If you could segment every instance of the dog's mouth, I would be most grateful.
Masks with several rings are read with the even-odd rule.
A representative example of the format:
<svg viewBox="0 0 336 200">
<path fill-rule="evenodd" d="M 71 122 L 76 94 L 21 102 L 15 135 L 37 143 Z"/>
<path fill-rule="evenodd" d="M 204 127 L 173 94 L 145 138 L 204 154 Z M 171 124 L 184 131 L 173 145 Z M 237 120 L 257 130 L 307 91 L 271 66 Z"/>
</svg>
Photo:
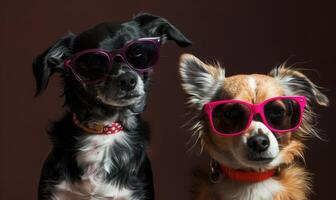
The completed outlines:
<svg viewBox="0 0 336 200">
<path fill-rule="evenodd" d="M 110 97 L 106 95 L 100 94 L 97 95 L 97 99 L 104 103 L 104 104 L 116 107 L 122 107 L 129 106 L 136 103 L 140 100 L 141 100 L 143 95 L 142 95 L 138 93 L 128 93 L 118 97 Z"/>
<path fill-rule="evenodd" d="M 137 98 L 139 98 L 143 95 L 136 93 L 128 93 L 128 94 L 121 96 L 123 97 L 117 98 L 120 100 L 127 100 L 125 101 Z"/>
<path fill-rule="evenodd" d="M 236 160 L 238 165 L 241 165 L 241 167 L 246 168 L 251 168 L 255 169 L 264 168 L 268 168 L 269 165 L 277 158 L 278 154 L 279 153 L 276 153 L 272 154 L 272 153 L 268 151 L 262 152 L 245 151 L 239 153 L 237 152 L 233 154 L 234 160 Z"/>
<path fill-rule="evenodd" d="M 250 152 L 247 156 L 248 161 L 259 163 L 267 163 L 271 162 L 274 158 L 275 157 L 271 157 L 266 155 L 251 153 Z"/>
<path fill-rule="evenodd" d="M 238 159 L 243 166 L 246 167 L 256 169 L 265 169 L 269 167 L 272 162 L 276 159 L 277 155 L 273 155 L 267 154 L 267 152 L 260 153 L 252 152 L 247 152 L 246 154 Z"/>
</svg>

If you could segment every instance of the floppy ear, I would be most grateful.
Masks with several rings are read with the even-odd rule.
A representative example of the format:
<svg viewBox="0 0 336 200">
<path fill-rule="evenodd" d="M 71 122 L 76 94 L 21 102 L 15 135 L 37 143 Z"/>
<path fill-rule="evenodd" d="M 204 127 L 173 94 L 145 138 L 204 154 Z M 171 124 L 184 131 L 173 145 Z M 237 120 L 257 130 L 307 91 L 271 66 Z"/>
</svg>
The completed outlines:
<svg viewBox="0 0 336 200">
<path fill-rule="evenodd" d="M 190 45 L 191 41 L 184 36 L 178 29 L 171 24 L 165 19 L 158 16 L 152 15 L 148 13 L 141 13 L 137 15 L 132 19 L 135 21 L 142 27 L 145 32 L 154 37 L 157 36 L 162 36 L 164 40 L 165 43 L 165 39 L 172 40 L 174 40 L 178 45 L 182 47 L 186 47 Z"/>
<path fill-rule="evenodd" d="M 63 72 L 63 62 L 71 53 L 71 48 L 75 35 L 70 32 L 68 35 L 62 38 L 57 41 L 40 55 L 34 59 L 33 64 L 33 72 L 35 77 L 36 83 L 36 91 L 35 96 L 37 96 L 46 89 L 50 76 L 55 72 Z"/>
<path fill-rule="evenodd" d="M 219 88 L 223 83 L 225 76 L 225 70 L 218 65 L 220 64 L 212 65 L 204 63 L 196 57 L 190 54 L 183 54 L 180 58 L 180 74 L 183 82 L 182 86 L 183 88 L 189 96 L 189 104 L 195 107 L 200 110 L 203 108 L 203 105 L 211 100 Z"/>
<path fill-rule="evenodd" d="M 304 75 L 304 74 L 297 70 L 289 68 L 287 68 L 283 65 L 280 66 L 275 68 L 269 74 L 279 80 L 281 84 L 285 86 L 285 91 L 287 94 L 285 95 L 296 95 L 305 96 L 307 99 L 310 106 L 320 105 L 323 106 L 327 106 L 329 105 L 329 101 L 327 97 L 320 91 L 318 86 L 316 85 Z"/>
</svg>

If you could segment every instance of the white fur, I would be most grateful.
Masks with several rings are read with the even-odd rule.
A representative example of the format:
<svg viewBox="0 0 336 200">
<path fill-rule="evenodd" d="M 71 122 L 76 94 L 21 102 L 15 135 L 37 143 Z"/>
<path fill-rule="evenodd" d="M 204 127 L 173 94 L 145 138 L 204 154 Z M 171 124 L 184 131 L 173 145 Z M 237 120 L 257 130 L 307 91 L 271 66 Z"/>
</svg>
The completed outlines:
<svg viewBox="0 0 336 200">
<path fill-rule="evenodd" d="M 102 177 L 105 173 L 109 172 L 111 161 L 110 162 L 109 148 L 116 142 L 127 144 L 126 139 L 126 134 L 122 131 L 118 133 L 109 135 L 94 135 L 84 136 L 78 139 L 82 141 L 83 147 L 79 149 L 80 151 L 76 159 L 78 164 L 86 170 L 81 178 L 81 180 L 73 183 L 68 180 L 66 180 L 57 185 L 56 184 L 56 189 L 54 194 L 55 200 L 74 199 L 92 200 L 99 199 L 109 199 L 122 198 L 131 199 L 132 191 L 126 188 L 118 188 L 114 183 L 106 183 Z M 104 163 L 103 167 L 97 165 L 97 163 Z"/>
<path fill-rule="evenodd" d="M 217 187 L 215 191 L 219 191 L 219 192 L 218 196 L 220 200 L 270 200 L 274 199 L 275 195 L 280 192 L 284 189 L 281 183 L 278 181 L 272 178 L 271 178 L 264 181 L 256 183 L 244 183 L 227 180 L 220 184 L 215 185 L 214 187 Z"/>
<path fill-rule="evenodd" d="M 120 132 L 115 134 L 103 135 L 94 135 L 84 136 L 79 139 L 80 142 L 81 140 L 83 145 L 80 149 L 80 152 L 78 152 L 77 157 L 77 161 L 80 166 L 84 167 L 95 164 L 95 163 L 99 162 L 103 162 L 104 164 L 104 171 L 109 172 L 110 159 L 109 152 L 109 148 L 117 141 L 126 144 L 125 140 L 126 138 L 126 134 L 122 131 Z"/>
<path fill-rule="evenodd" d="M 113 199 L 124 198 L 129 200 L 134 199 L 130 196 L 132 195 L 132 191 L 126 188 L 119 188 L 113 184 L 108 184 L 94 174 L 84 177 L 83 177 L 81 182 L 76 184 L 72 184 L 69 180 L 64 181 L 57 185 L 54 194 L 53 193 L 54 200 L 90 200 Z"/>
<path fill-rule="evenodd" d="M 282 84 L 285 94 L 285 95 L 289 96 L 294 95 L 296 95 L 291 88 L 290 89 L 289 83 L 293 84 L 293 81 L 291 80 L 295 79 L 295 78 L 291 76 L 287 76 L 283 77 L 275 76 L 277 77 L 274 77 L 281 86 Z M 299 85 L 295 85 L 299 87 L 301 86 Z"/>
<path fill-rule="evenodd" d="M 255 78 L 252 76 L 248 76 L 247 79 L 248 84 L 252 91 L 253 91 L 253 95 L 254 95 L 253 99 L 256 99 L 256 90 L 257 86 Z"/>
</svg>

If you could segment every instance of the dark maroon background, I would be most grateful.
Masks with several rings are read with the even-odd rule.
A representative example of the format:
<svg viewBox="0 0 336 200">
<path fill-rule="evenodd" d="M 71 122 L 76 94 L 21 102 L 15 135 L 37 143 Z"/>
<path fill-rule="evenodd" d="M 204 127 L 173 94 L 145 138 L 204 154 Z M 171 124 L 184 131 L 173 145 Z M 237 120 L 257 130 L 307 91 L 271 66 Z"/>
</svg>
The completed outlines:
<svg viewBox="0 0 336 200">
<path fill-rule="evenodd" d="M 331 44 L 336 41 L 331 32 L 335 30 L 334 7 L 327 1 L 295 1 L 291 0 L 273 1 L 269 0 L 245 1 L 238 0 L 222 1 L 168 0 L 164 2 L 156 0 L 143 0 L 139 1 L 125 0 L 78 1 L 70 0 L 45 1 L 41 0 L 23 1 L 15 0 L 2 0 L 0 7 L 0 66 L 0 110 L 0 199 L 36 199 L 37 185 L 41 166 L 50 148 L 45 131 L 51 121 L 60 117 L 63 111 L 62 105 L 63 99 L 59 98 L 61 86 L 58 76 L 53 77 L 46 92 L 40 98 L 34 99 L 34 82 L 31 70 L 31 60 L 46 48 L 55 40 L 71 31 L 78 33 L 102 21 L 125 21 L 142 10 L 166 17 L 194 42 L 192 47 L 180 50 L 175 44 L 170 43 L 162 47 L 162 55 L 154 74 L 154 83 L 148 108 L 144 117 L 150 122 L 152 130 L 152 139 L 150 151 L 155 178 L 156 194 L 158 200 L 189 199 L 192 180 L 191 171 L 206 160 L 195 153 L 190 154 L 186 153 L 190 133 L 182 126 L 187 119 L 185 115 L 185 96 L 180 86 L 177 63 L 179 55 L 183 52 L 189 52 L 208 60 L 216 58 L 225 66 L 228 75 L 239 73 L 266 73 L 274 66 L 288 59 L 292 62 L 299 62 L 299 66 L 315 69 L 306 73 L 317 83 L 329 89 L 326 92 L 331 101 L 331 107 L 321 110 L 321 121 L 320 126 L 329 142 L 310 140 L 307 155 L 307 168 L 315 174 L 313 199 L 330 199 L 335 192 L 336 167 L 335 154 L 336 147 L 335 142 L 335 108 L 333 104 L 336 93 L 332 91 L 335 87 L 335 51 Z"/>
</svg>

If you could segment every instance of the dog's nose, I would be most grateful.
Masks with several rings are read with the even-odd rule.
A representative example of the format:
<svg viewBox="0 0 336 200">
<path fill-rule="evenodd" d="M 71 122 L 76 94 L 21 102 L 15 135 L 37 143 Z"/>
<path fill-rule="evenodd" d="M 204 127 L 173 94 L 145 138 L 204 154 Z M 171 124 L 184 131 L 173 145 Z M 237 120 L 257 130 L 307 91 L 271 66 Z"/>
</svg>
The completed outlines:
<svg viewBox="0 0 336 200">
<path fill-rule="evenodd" d="M 118 79 L 118 83 L 120 88 L 125 91 L 130 91 L 134 89 L 137 83 L 137 79 L 136 75 L 132 74 L 134 73 L 127 72 L 127 73 L 120 75 Z"/>
<path fill-rule="evenodd" d="M 249 148 L 255 152 L 260 153 L 266 151 L 270 145 L 270 143 L 269 139 L 266 135 L 262 134 L 258 134 L 258 135 L 253 136 L 248 139 L 247 144 Z"/>
</svg>

